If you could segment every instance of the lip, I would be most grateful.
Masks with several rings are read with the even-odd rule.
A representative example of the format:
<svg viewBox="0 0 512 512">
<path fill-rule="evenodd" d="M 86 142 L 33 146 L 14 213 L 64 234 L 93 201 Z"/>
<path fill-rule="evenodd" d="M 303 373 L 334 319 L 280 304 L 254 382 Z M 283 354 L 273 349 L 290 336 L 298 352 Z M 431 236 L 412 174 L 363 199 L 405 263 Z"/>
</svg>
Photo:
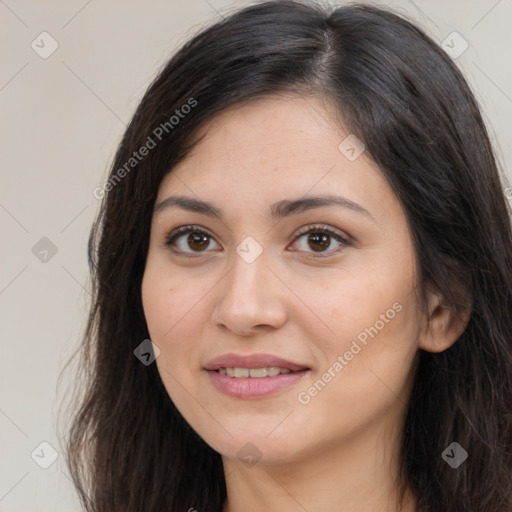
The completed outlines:
<svg viewBox="0 0 512 512">
<path fill-rule="evenodd" d="M 248 399 L 261 398 L 278 393 L 278 392 L 295 384 L 307 374 L 310 370 L 302 370 L 287 374 L 281 374 L 276 376 L 259 378 L 236 378 L 221 374 L 213 370 L 206 370 L 207 373 L 213 385 L 221 392 L 232 397 L 244 399 Z"/>
<path fill-rule="evenodd" d="M 231 353 L 217 357 L 206 364 L 204 368 L 214 386 L 221 392 L 232 397 L 246 399 L 262 398 L 276 393 L 295 384 L 309 372 L 310 368 L 305 365 L 289 361 L 280 357 L 268 354 L 262 354 L 242 355 Z M 217 370 L 221 368 L 236 368 L 251 368 L 276 367 L 289 369 L 292 373 L 260 378 L 236 378 L 220 374 Z"/>
<path fill-rule="evenodd" d="M 274 355 L 261 353 L 248 355 L 243 355 L 232 353 L 226 353 L 208 362 L 204 367 L 204 369 L 212 371 L 218 370 L 220 368 L 253 368 L 274 367 L 285 368 L 295 372 L 298 371 L 311 369 L 306 365 L 296 363 Z"/>
</svg>

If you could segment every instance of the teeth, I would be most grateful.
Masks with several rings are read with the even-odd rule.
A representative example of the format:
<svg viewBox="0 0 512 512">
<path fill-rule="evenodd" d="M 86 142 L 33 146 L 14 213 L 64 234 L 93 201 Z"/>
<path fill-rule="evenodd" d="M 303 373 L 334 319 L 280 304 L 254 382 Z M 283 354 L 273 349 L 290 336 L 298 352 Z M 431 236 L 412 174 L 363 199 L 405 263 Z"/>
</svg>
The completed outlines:
<svg viewBox="0 0 512 512">
<path fill-rule="evenodd" d="M 239 378 L 248 378 L 250 374 L 250 370 L 246 368 L 234 368 L 234 377 Z"/>
<path fill-rule="evenodd" d="M 241 378 L 261 378 L 269 376 L 276 376 L 280 374 L 284 374 L 291 373 L 291 370 L 284 368 L 272 367 L 254 368 L 256 369 L 240 368 L 236 367 L 234 368 L 221 368 L 218 370 L 220 374 L 226 375 L 230 377 Z"/>
</svg>

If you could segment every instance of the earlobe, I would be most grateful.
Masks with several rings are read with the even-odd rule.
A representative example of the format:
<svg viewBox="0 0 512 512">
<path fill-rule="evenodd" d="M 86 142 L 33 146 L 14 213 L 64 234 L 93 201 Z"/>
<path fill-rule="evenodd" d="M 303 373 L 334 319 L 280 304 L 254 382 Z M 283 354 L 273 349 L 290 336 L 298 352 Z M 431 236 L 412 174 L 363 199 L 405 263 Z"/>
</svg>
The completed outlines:
<svg viewBox="0 0 512 512">
<path fill-rule="evenodd" d="M 457 314 L 448 304 L 446 300 L 441 295 L 436 295 L 433 299 L 429 308 L 429 317 L 425 322 L 425 327 L 420 339 L 419 348 L 429 352 L 438 353 L 450 348 L 460 337 L 463 333 L 468 325 L 471 314 L 471 307 L 460 309 Z"/>
</svg>

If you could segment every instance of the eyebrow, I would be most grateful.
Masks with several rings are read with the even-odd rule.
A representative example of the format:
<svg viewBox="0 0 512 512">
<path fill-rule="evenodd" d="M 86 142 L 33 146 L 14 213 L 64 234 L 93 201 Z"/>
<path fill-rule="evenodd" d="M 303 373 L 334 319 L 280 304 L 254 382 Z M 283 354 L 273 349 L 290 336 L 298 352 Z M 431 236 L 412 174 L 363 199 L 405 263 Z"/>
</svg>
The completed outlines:
<svg viewBox="0 0 512 512">
<path fill-rule="evenodd" d="M 339 206 L 367 217 L 375 221 L 374 217 L 364 208 L 360 205 L 344 197 L 332 195 L 321 195 L 305 197 L 294 200 L 282 200 L 275 203 L 270 207 L 272 219 L 281 219 L 293 215 L 299 214 L 312 209 L 329 206 Z M 173 207 L 177 207 L 188 211 L 222 219 L 224 215 L 222 210 L 208 202 L 185 196 L 170 196 L 154 206 L 154 212 L 157 213 Z"/>
</svg>

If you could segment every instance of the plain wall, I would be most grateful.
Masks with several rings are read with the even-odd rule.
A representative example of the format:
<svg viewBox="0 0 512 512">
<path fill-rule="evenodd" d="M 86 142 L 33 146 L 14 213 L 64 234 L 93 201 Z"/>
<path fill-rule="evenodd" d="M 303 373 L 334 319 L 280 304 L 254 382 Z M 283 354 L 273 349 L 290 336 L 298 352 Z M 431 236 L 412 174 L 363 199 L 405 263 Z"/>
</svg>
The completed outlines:
<svg viewBox="0 0 512 512">
<path fill-rule="evenodd" d="M 57 381 L 62 368 L 78 345 L 84 328 L 90 295 L 86 251 L 89 230 L 100 203 L 92 191 L 103 182 L 121 135 L 150 81 L 175 49 L 206 24 L 224 15 L 229 7 L 246 5 L 219 0 L 143 1 L 126 0 L 26 1 L 7 0 L 0 2 L 1 50 L 0 90 L 1 124 L 1 177 L 0 218 L 2 233 L 2 259 L 0 281 L 1 320 L 0 512 L 79 511 L 80 507 L 65 465 L 57 428 L 57 413 L 71 381 L 69 376 Z M 511 182 L 512 62 L 508 54 L 512 44 L 512 5 L 511 1 L 407 1 L 386 2 L 400 12 L 409 15 L 439 43 L 456 30 L 470 46 L 457 60 L 479 100 L 501 162 Z M 49 36 L 38 36 L 45 30 L 58 44 L 57 50 L 45 59 L 39 55 L 52 49 Z M 55 462 L 45 470 L 39 464 L 51 462 L 52 450 L 41 442 L 49 443 L 59 454 Z M 30 46 L 34 40 L 39 53 Z"/>
</svg>

